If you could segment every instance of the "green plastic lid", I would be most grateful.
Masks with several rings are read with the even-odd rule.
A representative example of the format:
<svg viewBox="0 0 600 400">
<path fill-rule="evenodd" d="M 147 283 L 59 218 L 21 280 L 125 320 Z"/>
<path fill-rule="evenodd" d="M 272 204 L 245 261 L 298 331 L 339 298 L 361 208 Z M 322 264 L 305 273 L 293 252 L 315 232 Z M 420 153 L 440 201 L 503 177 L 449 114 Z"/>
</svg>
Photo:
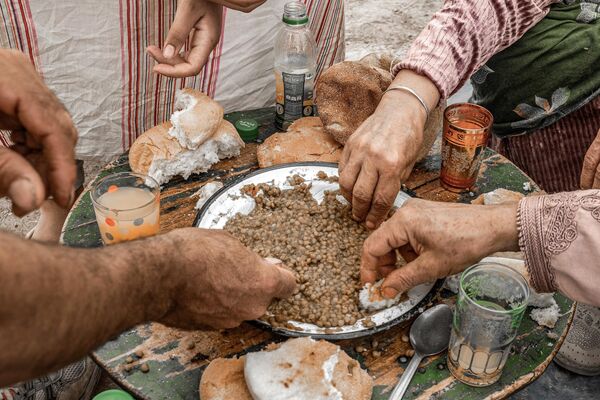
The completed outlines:
<svg viewBox="0 0 600 400">
<path fill-rule="evenodd" d="M 253 119 L 249 118 L 241 118 L 235 122 L 235 127 L 241 138 L 246 142 L 251 142 L 256 140 L 258 136 L 259 130 L 259 125 L 257 121 Z"/>
<path fill-rule="evenodd" d="M 110 390 L 104 391 L 96 395 L 92 400 L 135 400 L 133 397 L 123 390 L 112 389 Z"/>
</svg>

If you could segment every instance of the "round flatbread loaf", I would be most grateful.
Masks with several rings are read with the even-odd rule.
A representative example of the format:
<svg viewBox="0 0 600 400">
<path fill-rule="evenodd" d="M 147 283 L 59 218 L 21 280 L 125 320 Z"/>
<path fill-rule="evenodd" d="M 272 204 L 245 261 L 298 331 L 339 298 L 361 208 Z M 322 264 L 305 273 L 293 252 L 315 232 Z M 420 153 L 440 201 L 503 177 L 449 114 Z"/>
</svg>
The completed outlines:
<svg viewBox="0 0 600 400">
<path fill-rule="evenodd" d="M 257 155 L 259 166 L 263 168 L 284 163 L 310 161 L 338 162 L 342 153 L 342 146 L 324 131 L 320 118 L 316 117 L 306 117 L 296 121 L 289 127 L 287 132 L 282 132 L 276 133 L 267 138 L 257 149 Z"/>
<path fill-rule="evenodd" d="M 348 139 L 368 117 L 372 115 L 379 103 L 384 92 L 392 82 L 392 76 L 389 71 L 395 61 L 388 55 L 380 55 L 370 54 L 358 62 L 344 62 L 334 65 L 325 71 L 318 80 L 316 87 L 316 101 L 325 131 L 331 135 L 340 143 L 345 144 Z M 446 105 L 445 101 L 441 101 L 431 112 L 425 125 L 423 142 L 417 156 L 416 161 L 423 159 L 429 152 L 442 128 L 443 114 Z"/>
<path fill-rule="evenodd" d="M 247 388 L 244 377 L 244 357 L 237 359 L 226 359 L 220 358 L 213 360 L 205 370 L 202 375 L 199 388 L 200 398 L 202 400 L 254 400 Z"/>
<path fill-rule="evenodd" d="M 392 74 L 382 69 L 357 62 L 348 61 L 333 65 L 321 75 L 316 85 L 316 103 L 326 132 L 333 136 L 338 143 L 345 144 L 350 136 L 375 110 L 384 92 L 392 81 Z"/>
<path fill-rule="evenodd" d="M 315 341 L 310 338 L 291 339 L 280 345 L 277 349 L 247 354 L 244 371 L 246 383 L 254 400 L 371 400 L 373 383 L 372 378 L 360 366 L 356 360 L 352 359 L 336 345 L 325 341 Z"/>
</svg>

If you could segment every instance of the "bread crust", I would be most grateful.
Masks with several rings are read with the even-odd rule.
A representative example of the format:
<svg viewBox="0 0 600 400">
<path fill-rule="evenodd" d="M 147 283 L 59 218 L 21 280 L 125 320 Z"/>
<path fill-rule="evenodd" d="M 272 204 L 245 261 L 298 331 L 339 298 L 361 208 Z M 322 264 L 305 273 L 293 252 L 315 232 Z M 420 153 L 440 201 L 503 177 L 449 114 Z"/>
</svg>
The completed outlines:
<svg viewBox="0 0 600 400">
<path fill-rule="evenodd" d="M 365 57 L 359 62 L 343 62 L 332 66 L 323 73 L 316 84 L 316 101 L 325 131 L 331 135 L 340 143 L 345 144 L 348 139 L 365 120 L 374 113 L 385 91 L 392 82 L 392 76 L 389 71 L 394 61 L 389 55 L 378 55 L 372 54 Z M 429 152 L 442 128 L 443 114 L 446 102 L 442 101 L 431 112 L 424 128 L 423 142 L 417 155 L 416 161 L 425 158 Z"/>
<path fill-rule="evenodd" d="M 177 137 L 182 146 L 192 149 L 196 149 L 203 143 L 212 137 L 217 131 L 223 118 L 224 110 L 221 105 L 202 92 L 190 88 L 186 88 L 177 92 L 176 96 L 178 108 L 182 108 L 182 110 L 174 112 L 171 117 L 171 122 L 174 129 L 170 131 L 172 136 Z M 196 103 L 190 108 L 191 101 Z M 185 137 L 179 137 L 182 133 Z M 176 131 L 180 132 L 178 135 Z"/>
<path fill-rule="evenodd" d="M 225 400 L 229 399 L 242 400 L 253 400 L 253 399 L 246 385 L 244 377 L 244 357 L 237 359 L 228 359 L 220 358 L 213 360 L 203 372 L 200 382 L 199 391 L 201 400 Z"/>
<path fill-rule="evenodd" d="M 168 135 L 169 130 L 172 126 L 170 122 L 165 122 L 152 128 L 140 135 L 132 145 L 129 151 L 129 163 L 132 171 L 143 174 L 147 174 L 154 159 L 159 158 L 169 159 L 178 153 L 185 150 L 176 139 Z"/>
<path fill-rule="evenodd" d="M 327 69 L 320 77 L 315 88 L 318 110 L 326 132 L 333 136 L 338 143 L 345 144 L 350 136 L 375 110 L 385 90 L 392 83 L 392 74 L 382 69 L 357 62 L 346 61 L 336 64 Z"/>
<path fill-rule="evenodd" d="M 333 162 L 338 163 L 342 153 L 342 146 L 324 131 L 320 118 L 316 117 L 306 117 L 296 121 L 289 127 L 287 132 L 281 132 L 273 134 L 260 145 L 257 150 L 258 165 L 262 168 L 285 163 L 311 161 Z"/>
</svg>

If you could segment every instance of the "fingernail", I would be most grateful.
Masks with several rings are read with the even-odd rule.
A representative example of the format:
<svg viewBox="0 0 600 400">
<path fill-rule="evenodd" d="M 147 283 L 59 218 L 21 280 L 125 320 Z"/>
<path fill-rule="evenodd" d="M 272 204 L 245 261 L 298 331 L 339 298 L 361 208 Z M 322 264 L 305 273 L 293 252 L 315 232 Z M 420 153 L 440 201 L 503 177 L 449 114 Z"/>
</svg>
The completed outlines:
<svg viewBox="0 0 600 400">
<path fill-rule="evenodd" d="M 367 221 L 366 223 L 366 227 L 371 230 L 375 229 L 376 227 L 375 223 L 374 223 L 371 221 Z"/>
<path fill-rule="evenodd" d="M 25 178 L 19 178 L 11 184 L 8 190 L 8 195 L 12 201 L 14 205 L 21 209 L 25 211 L 30 211 L 34 210 L 37 206 L 36 202 L 37 198 L 35 188 L 31 181 Z"/>
<path fill-rule="evenodd" d="M 353 212 L 352 217 L 355 221 L 360 221 L 360 220 Z"/>
<path fill-rule="evenodd" d="M 398 295 L 399 291 L 391 287 L 385 287 L 387 288 L 383 288 L 382 292 L 385 298 L 392 299 L 394 298 Z"/>
<path fill-rule="evenodd" d="M 283 264 L 283 262 L 276 258 L 268 257 L 264 259 L 267 263 L 275 265 L 282 264 Z"/>
<path fill-rule="evenodd" d="M 174 56 L 175 50 L 174 46 L 170 45 L 167 45 L 163 51 L 163 56 L 167 58 L 170 58 Z"/>
</svg>

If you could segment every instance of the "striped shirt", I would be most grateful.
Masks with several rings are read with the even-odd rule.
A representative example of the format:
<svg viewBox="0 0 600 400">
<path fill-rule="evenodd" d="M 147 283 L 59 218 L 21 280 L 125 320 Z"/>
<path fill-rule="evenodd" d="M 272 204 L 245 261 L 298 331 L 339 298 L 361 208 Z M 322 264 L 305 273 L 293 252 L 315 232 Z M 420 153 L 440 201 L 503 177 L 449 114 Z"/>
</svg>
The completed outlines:
<svg viewBox="0 0 600 400">
<path fill-rule="evenodd" d="M 548 12 L 550 6 L 559 0 L 446 0 L 441 10 L 435 14 L 429 23 L 412 44 L 405 58 L 395 66 L 393 73 L 397 73 L 401 69 L 409 69 L 426 76 L 436 85 L 442 98 L 447 98 L 460 88 L 474 72 L 487 62 L 492 56 L 514 43 L 530 28 L 539 22 Z"/>
</svg>

